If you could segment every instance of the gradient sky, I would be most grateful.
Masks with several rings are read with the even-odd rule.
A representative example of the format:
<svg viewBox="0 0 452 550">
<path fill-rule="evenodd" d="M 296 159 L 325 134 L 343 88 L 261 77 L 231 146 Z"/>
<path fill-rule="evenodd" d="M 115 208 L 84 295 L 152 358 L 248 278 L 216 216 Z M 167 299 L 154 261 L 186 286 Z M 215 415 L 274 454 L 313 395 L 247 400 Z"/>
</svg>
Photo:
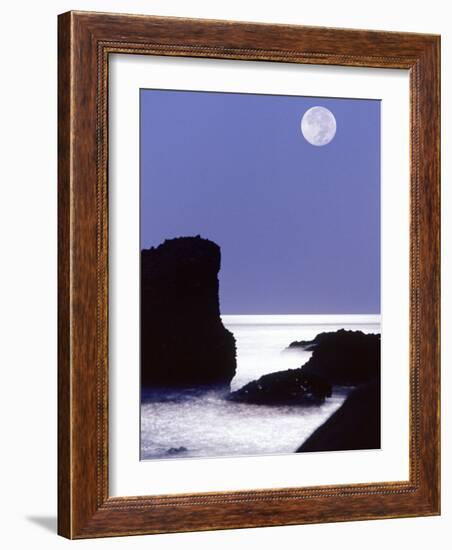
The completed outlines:
<svg viewBox="0 0 452 550">
<path fill-rule="evenodd" d="M 380 314 L 380 101 L 366 100 L 158 90 L 141 90 L 141 248 L 156 246 L 168 238 L 201 234 L 221 245 L 222 263 L 220 274 L 220 305 L 222 314 Z M 327 145 L 317 148 L 306 141 L 300 131 L 300 120 L 306 110 L 317 104 L 332 110 L 337 122 L 336 137 Z"/>
</svg>

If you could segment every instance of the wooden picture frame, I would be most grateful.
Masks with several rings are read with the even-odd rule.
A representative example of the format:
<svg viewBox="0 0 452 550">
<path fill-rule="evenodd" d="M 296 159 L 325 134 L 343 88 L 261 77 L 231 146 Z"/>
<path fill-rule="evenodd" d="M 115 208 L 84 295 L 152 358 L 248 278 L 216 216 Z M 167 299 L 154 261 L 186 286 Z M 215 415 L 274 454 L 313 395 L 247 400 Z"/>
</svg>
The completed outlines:
<svg viewBox="0 0 452 550">
<path fill-rule="evenodd" d="M 58 533 L 69 538 L 81 538 L 387 518 L 436 515 L 440 513 L 440 377 L 439 373 L 440 287 L 440 120 L 440 37 L 432 35 L 231 22 L 83 12 L 69 12 L 59 16 L 58 113 L 58 206 L 59 210 L 58 279 L 59 306 L 58 327 Z M 409 481 L 242 491 L 137 497 L 110 497 L 108 487 L 108 93 L 109 55 L 114 53 L 198 57 L 345 66 L 408 69 L 410 77 L 411 134 L 410 165 L 410 432 Z"/>
</svg>

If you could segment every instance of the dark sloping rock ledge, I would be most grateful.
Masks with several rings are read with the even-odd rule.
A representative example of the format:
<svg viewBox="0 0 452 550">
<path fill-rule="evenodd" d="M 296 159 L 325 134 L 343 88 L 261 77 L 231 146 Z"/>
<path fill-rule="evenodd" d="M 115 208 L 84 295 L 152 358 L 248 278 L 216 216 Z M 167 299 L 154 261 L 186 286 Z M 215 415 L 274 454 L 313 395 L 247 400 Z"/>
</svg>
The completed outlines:
<svg viewBox="0 0 452 550">
<path fill-rule="evenodd" d="M 154 248 L 141 252 L 141 381 L 143 387 L 187 388 L 192 387 L 229 386 L 236 369 L 236 349 L 234 336 L 223 326 L 220 315 L 218 274 L 221 260 L 220 247 L 212 241 L 197 236 L 171 239 Z"/>
<path fill-rule="evenodd" d="M 380 383 L 378 379 L 361 386 L 354 390 L 339 409 L 301 445 L 297 452 L 333 451 L 369 449 L 379 449 L 381 445 L 381 424 Z"/>
</svg>

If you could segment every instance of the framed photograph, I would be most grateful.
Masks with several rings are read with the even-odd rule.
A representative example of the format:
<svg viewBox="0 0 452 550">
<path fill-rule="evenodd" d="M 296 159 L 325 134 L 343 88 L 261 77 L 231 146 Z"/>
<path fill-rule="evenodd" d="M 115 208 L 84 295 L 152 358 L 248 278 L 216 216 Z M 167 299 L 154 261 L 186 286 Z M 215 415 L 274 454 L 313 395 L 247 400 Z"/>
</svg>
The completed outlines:
<svg viewBox="0 0 452 550">
<path fill-rule="evenodd" d="M 439 381 L 439 151 L 439 36 L 69 11 L 59 17 L 59 429 L 59 533 L 68 538 L 80 538 L 432 515 L 440 512 Z"/>
</svg>

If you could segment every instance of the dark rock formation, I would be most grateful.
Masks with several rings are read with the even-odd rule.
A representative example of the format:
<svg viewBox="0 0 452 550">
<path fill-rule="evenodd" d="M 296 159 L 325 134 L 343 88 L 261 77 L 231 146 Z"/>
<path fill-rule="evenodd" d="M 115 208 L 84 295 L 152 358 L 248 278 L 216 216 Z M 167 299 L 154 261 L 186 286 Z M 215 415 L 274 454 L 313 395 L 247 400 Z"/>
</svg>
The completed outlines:
<svg viewBox="0 0 452 550">
<path fill-rule="evenodd" d="M 301 445 L 297 452 L 331 451 L 342 450 L 379 449 L 381 445 L 381 416 L 380 393 L 380 384 L 379 379 L 359 387 L 352 392 L 341 407 Z"/>
<path fill-rule="evenodd" d="M 352 331 L 340 330 L 336 332 L 320 333 L 313 341 L 292 342 L 288 349 L 301 348 L 308 351 L 313 351 L 312 358 L 302 367 L 305 374 L 316 374 L 326 379 L 333 385 L 350 385 L 354 386 L 365 383 L 380 376 L 380 334 L 366 334 L 360 331 Z"/>
<path fill-rule="evenodd" d="M 173 456 L 183 454 L 187 452 L 187 448 L 183 446 L 182 446 L 175 448 L 176 447 L 172 447 L 166 451 L 166 455 L 171 456 Z"/>
<path fill-rule="evenodd" d="M 324 402 L 325 398 L 331 396 L 331 386 L 322 378 L 314 374 L 304 374 L 301 368 L 272 373 L 261 377 L 257 381 L 253 381 L 228 396 L 228 400 L 252 404 L 275 405 L 318 405 Z"/>
<path fill-rule="evenodd" d="M 156 248 L 141 251 L 141 379 L 143 388 L 185 388 L 207 386 L 228 386 L 235 373 L 236 365 L 235 337 L 223 326 L 220 316 L 218 293 L 219 289 L 218 274 L 221 256 L 219 245 L 198 236 L 167 240 Z"/>
</svg>

